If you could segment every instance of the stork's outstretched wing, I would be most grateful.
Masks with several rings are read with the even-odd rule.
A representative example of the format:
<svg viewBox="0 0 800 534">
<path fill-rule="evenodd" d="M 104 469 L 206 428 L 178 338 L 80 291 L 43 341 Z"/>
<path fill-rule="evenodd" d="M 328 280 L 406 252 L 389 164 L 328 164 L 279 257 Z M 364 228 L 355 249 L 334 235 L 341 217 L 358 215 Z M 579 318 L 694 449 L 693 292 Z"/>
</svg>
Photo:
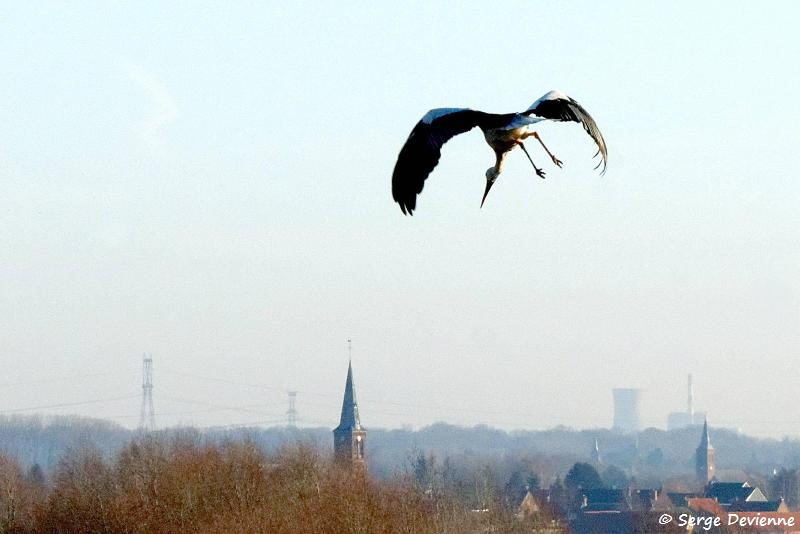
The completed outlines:
<svg viewBox="0 0 800 534">
<path fill-rule="evenodd" d="M 542 96 L 529 107 L 525 114 L 533 114 L 547 119 L 561 121 L 571 121 L 581 123 L 585 131 L 590 135 L 597 145 L 598 151 L 594 156 L 601 155 L 601 161 L 595 168 L 602 166 L 601 175 L 605 172 L 607 161 L 607 152 L 605 143 L 602 135 L 594 120 L 584 108 L 575 100 L 560 91 L 554 90 Z"/>
<path fill-rule="evenodd" d="M 441 155 L 441 148 L 448 140 L 477 126 L 485 114 L 475 110 L 459 108 L 440 108 L 430 110 L 414 127 L 399 154 L 392 176 L 392 192 L 394 200 L 399 204 L 403 213 L 413 215 L 413 211 L 416 207 L 416 197 L 422 191 L 425 180 L 438 163 Z"/>
</svg>

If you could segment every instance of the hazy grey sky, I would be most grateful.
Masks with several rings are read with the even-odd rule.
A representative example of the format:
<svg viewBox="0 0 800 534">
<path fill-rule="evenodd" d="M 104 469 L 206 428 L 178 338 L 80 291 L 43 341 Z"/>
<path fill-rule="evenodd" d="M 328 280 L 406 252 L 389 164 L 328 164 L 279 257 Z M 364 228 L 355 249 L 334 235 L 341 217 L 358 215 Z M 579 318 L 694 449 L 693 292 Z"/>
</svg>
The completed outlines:
<svg viewBox="0 0 800 534">
<path fill-rule="evenodd" d="M 758 435 L 800 435 L 796 393 L 800 379 L 800 187 L 797 170 L 800 99 L 798 3 L 594 2 L 466 5 L 462 2 L 298 3 L 8 3 L 0 7 L 0 275 L 2 282 L 0 337 L 0 413 L 30 413 L 39 406 L 101 401 L 40 410 L 111 418 L 130 427 L 138 423 L 142 352 L 153 353 L 157 424 L 265 424 L 285 421 L 286 389 L 297 389 L 301 424 L 336 426 L 351 336 L 356 385 L 365 426 L 424 425 L 438 420 L 512 428 L 610 426 L 612 387 L 645 387 L 645 423 L 664 427 L 667 412 L 684 408 L 686 373 L 694 372 L 696 408 L 709 411 L 711 425 L 733 426 Z M 403 216 L 390 195 L 390 177 L 397 153 L 415 122 L 432 107 L 468 107 L 497 112 L 519 111 L 553 87 L 575 97 L 595 116 L 609 147 L 609 168 L 604 178 L 592 170 L 593 144 L 578 125 L 546 124 L 539 131 L 565 166 L 555 170 L 535 144 L 529 145 L 549 175 L 538 180 L 522 153 L 514 153 L 483 209 L 478 208 L 492 154 L 477 131 L 450 141 L 411 218 Z"/>
</svg>

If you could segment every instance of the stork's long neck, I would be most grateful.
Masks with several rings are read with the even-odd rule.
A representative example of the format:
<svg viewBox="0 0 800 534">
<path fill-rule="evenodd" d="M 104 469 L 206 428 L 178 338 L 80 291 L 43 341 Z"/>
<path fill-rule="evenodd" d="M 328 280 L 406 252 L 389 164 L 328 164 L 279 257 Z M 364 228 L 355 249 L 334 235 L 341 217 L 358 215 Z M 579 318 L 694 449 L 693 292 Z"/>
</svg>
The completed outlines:
<svg viewBox="0 0 800 534">
<path fill-rule="evenodd" d="M 502 170 L 508 152 L 502 152 L 496 151 L 496 162 L 494 167 L 496 174 L 501 174 Z"/>
</svg>

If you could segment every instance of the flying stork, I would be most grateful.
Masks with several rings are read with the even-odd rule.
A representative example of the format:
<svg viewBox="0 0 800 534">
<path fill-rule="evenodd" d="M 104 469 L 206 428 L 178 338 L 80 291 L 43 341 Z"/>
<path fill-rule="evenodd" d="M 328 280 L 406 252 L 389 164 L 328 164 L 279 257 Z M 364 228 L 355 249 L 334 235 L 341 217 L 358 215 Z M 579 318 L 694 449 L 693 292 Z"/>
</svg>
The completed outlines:
<svg viewBox="0 0 800 534">
<path fill-rule="evenodd" d="M 547 93 L 537 100 L 526 110 L 520 113 L 496 114 L 464 108 L 438 108 L 428 111 L 414 127 L 399 154 L 392 176 L 392 195 L 404 214 L 412 215 L 416 207 L 416 198 L 423 188 L 425 180 L 438 163 L 443 145 L 454 136 L 468 131 L 477 126 L 482 130 L 486 141 L 495 153 L 497 162 L 486 171 L 486 188 L 481 202 L 482 206 L 492 186 L 501 172 L 506 157 L 517 145 L 524 151 L 539 177 L 544 178 L 545 172 L 535 164 L 522 141 L 532 136 L 540 143 L 555 165 L 561 168 L 562 162 L 551 153 L 533 127 L 536 123 L 547 120 L 578 122 L 596 143 L 601 160 L 595 168 L 602 166 L 601 175 L 606 171 L 607 151 L 603 137 L 592 117 L 577 101 L 556 89 Z"/>
</svg>

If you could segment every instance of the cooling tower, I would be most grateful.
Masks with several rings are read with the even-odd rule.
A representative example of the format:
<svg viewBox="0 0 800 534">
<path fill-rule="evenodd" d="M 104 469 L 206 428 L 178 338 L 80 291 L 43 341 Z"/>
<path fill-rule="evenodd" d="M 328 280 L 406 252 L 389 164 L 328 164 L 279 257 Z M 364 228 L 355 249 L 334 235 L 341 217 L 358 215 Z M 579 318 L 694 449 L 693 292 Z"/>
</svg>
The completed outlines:
<svg viewBox="0 0 800 534">
<path fill-rule="evenodd" d="M 640 409 L 641 389 L 623 388 L 612 389 L 614 402 L 614 413 L 613 430 L 624 432 L 637 432 L 641 429 L 640 414 Z"/>
</svg>

